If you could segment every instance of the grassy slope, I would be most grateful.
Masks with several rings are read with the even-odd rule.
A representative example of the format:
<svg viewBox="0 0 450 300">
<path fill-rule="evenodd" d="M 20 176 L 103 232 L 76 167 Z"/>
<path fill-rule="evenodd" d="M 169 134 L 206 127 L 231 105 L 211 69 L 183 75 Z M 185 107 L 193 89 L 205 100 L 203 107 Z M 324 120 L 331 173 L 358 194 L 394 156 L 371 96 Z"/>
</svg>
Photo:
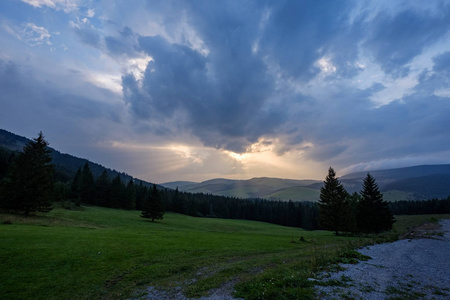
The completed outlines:
<svg viewBox="0 0 450 300">
<path fill-rule="evenodd" d="M 246 198 L 256 197 L 258 196 L 253 196 L 259 192 L 259 188 L 252 186 L 243 186 L 241 187 L 236 187 L 232 189 L 223 190 L 219 192 L 214 193 L 219 196 L 236 197 L 245 199 Z"/>
<path fill-rule="evenodd" d="M 335 252 L 338 245 L 345 245 L 357 238 L 337 237 L 326 231 L 307 232 L 303 230 L 250 221 L 194 218 L 177 214 L 167 213 L 163 222 L 151 223 L 139 217 L 139 212 L 92 207 L 88 207 L 83 211 L 73 211 L 56 209 L 47 214 L 30 217 L 0 214 L 0 259 L 2 263 L 0 275 L 0 294 L 4 299 L 72 299 L 119 298 L 129 297 L 132 292 L 150 285 L 168 288 L 181 285 L 188 296 L 196 296 L 206 293 L 209 289 L 220 286 L 224 282 L 236 278 L 244 282 L 241 289 L 244 295 L 251 295 L 252 280 L 261 270 L 266 270 L 265 274 L 280 274 L 298 272 L 300 267 L 309 272 L 318 251 Z M 307 241 L 291 243 L 292 239 L 298 241 L 302 235 Z M 185 284 L 195 278 L 195 284 Z"/>
<path fill-rule="evenodd" d="M 402 191 L 393 190 L 389 190 L 389 191 L 382 192 L 383 196 L 383 199 L 387 201 L 388 202 L 393 202 L 403 200 L 414 200 L 416 199 L 414 195 L 414 194 Z"/>
<path fill-rule="evenodd" d="M 210 193 L 215 195 L 242 198 L 278 198 L 281 200 L 298 199 L 302 199 L 306 196 L 310 198 L 311 193 L 318 193 L 318 189 L 316 192 L 312 192 L 312 188 L 308 191 L 301 188 L 314 183 L 318 181 L 314 180 L 295 180 L 263 177 L 261 178 L 254 178 L 247 180 L 235 180 L 215 179 L 184 187 L 182 190 L 186 190 L 193 193 Z M 278 191 L 279 197 L 271 196 Z M 293 192 L 297 187 L 297 193 Z M 293 191 L 288 191 L 293 187 Z M 286 189 L 285 193 L 281 192 Z"/>
<path fill-rule="evenodd" d="M 288 200 L 297 201 L 312 201 L 316 202 L 319 200 L 320 192 L 321 191 L 313 189 L 306 187 L 302 187 L 298 186 L 300 187 L 295 187 L 284 189 L 268 195 L 263 198 L 271 199 L 271 198 L 283 200 L 288 201 Z"/>
</svg>

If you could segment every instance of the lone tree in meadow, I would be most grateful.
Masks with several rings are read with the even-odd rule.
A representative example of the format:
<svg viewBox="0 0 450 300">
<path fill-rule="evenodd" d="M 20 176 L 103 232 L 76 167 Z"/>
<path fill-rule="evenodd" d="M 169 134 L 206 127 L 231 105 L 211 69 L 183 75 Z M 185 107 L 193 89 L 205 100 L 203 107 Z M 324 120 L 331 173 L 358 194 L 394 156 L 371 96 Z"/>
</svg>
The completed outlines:
<svg viewBox="0 0 450 300">
<path fill-rule="evenodd" d="M 54 164 L 51 164 L 52 159 L 50 155 L 51 151 L 48 148 L 48 144 L 41 131 L 38 136 L 23 147 L 23 151 L 17 156 L 12 164 L 9 177 L 6 182 L 6 189 L 7 193 L 5 201 L 6 207 L 15 210 L 23 210 L 26 215 L 37 211 L 42 212 L 47 212 L 52 209 L 50 200 L 53 189 Z"/>
<path fill-rule="evenodd" d="M 151 190 L 149 191 L 148 196 L 144 204 L 144 211 L 142 211 L 141 217 L 151 219 L 153 223 L 155 219 L 158 220 L 162 220 L 163 218 L 164 213 L 162 199 L 160 193 L 157 189 L 156 185 L 154 183 L 153 186 Z"/>
<path fill-rule="evenodd" d="M 391 230 L 395 220 L 387 202 L 383 200 L 383 196 L 380 192 L 374 177 L 368 174 L 364 180 L 363 188 L 360 193 L 361 197 L 357 206 L 357 222 L 359 231 L 366 233 L 377 233 L 383 231 Z"/>
<path fill-rule="evenodd" d="M 334 231 L 337 236 L 340 231 L 350 231 L 348 222 L 350 210 L 349 203 L 347 200 L 348 194 L 344 187 L 336 177 L 335 171 L 330 167 L 323 186 L 320 190 L 319 211 L 319 222 L 321 227 L 328 230 Z"/>
</svg>

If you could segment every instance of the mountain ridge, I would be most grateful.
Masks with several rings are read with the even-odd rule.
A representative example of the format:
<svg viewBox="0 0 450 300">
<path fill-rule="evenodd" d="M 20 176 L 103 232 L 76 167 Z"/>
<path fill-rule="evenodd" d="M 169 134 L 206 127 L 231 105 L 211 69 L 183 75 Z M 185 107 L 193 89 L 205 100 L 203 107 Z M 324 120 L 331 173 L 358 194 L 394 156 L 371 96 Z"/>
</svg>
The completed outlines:
<svg viewBox="0 0 450 300">
<path fill-rule="evenodd" d="M 64 181 L 71 179 L 80 167 L 81 169 L 87 162 L 95 179 L 99 176 L 105 169 L 111 179 L 119 175 L 123 182 L 127 182 L 130 180 L 135 180 L 149 186 L 153 184 L 133 177 L 129 174 L 108 168 L 84 158 L 77 157 L 66 153 L 63 153 L 51 147 L 47 147 L 51 150 L 52 162 L 55 166 L 55 170 L 58 176 Z M 32 140 L 18 135 L 3 129 L 0 129 L 0 146 L 11 151 L 21 151 L 24 145 Z"/>
<path fill-rule="evenodd" d="M 424 165 L 369 171 L 363 171 L 351 173 L 338 177 L 349 193 L 358 192 L 362 189 L 362 183 L 368 172 L 376 179 L 382 193 L 384 193 L 386 201 L 407 200 L 424 200 L 434 198 L 447 198 L 450 194 L 450 164 L 442 164 L 438 165 Z M 256 177 L 245 180 L 235 180 L 219 178 L 207 180 L 199 183 L 191 183 L 188 185 L 178 186 L 180 191 L 196 193 L 197 192 L 241 198 L 262 198 L 274 200 L 311 201 L 318 201 L 323 181 L 317 180 L 304 180 L 286 179 L 266 177 Z M 166 182 L 160 185 L 167 187 Z"/>
</svg>

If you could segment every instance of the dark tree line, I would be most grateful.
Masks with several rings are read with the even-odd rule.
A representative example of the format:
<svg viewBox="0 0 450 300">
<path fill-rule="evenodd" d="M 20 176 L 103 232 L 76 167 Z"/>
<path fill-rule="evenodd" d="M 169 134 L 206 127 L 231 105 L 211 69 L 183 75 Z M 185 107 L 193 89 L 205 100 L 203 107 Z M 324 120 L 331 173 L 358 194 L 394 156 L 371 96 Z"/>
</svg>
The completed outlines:
<svg viewBox="0 0 450 300">
<path fill-rule="evenodd" d="M 79 169 L 72 178 L 65 173 L 54 172 L 54 167 L 49 163 L 51 159 L 48 155 L 47 143 L 40 134 L 41 147 L 45 149 L 45 164 L 49 164 L 52 173 L 39 177 L 46 178 L 47 183 L 36 184 L 34 190 L 45 190 L 45 197 L 39 197 L 46 200 L 47 210 L 51 208 L 51 202 L 70 203 L 77 206 L 84 204 L 104 207 L 142 211 L 142 216 L 154 220 L 162 219 L 165 210 L 198 217 L 206 217 L 253 220 L 267 222 L 286 226 L 301 227 L 308 229 L 318 229 L 318 205 L 311 202 L 273 201 L 261 199 L 243 199 L 210 195 L 211 194 L 194 194 L 159 188 L 155 185 L 150 186 L 144 182 L 132 179 L 125 183 L 119 173 L 112 180 L 105 169 L 98 177 L 93 176 L 89 162 Z M 1 150 L 0 155 L 0 170 L 2 185 L 0 207 L 10 209 L 15 208 L 19 209 L 21 205 L 18 200 L 19 196 L 13 196 L 12 191 L 21 191 L 22 182 L 15 185 L 8 184 L 15 175 L 16 163 L 23 154 L 19 152 L 17 160 L 15 153 Z M 34 164 L 30 160 L 22 165 L 24 171 Z M 26 145 L 24 153 L 28 152 Z"/>
<path fill-rule="evenodd" d="M 162 218 L 161 212 L 169 211 L 197 217 L 203 217 L 252 220 L 267 222 L 286 226 L 299 227 L 307 229 L 318 229 L 318 207 L 316 203 L 308 202 L 276 201 L 260 199 L 244 199 L 211 195 L 211 194 L 179 192 L 178 189 L 174 190 L 147 186 L 140 180 L 138 184 L 131 180 L 126 184 L 117 176 L 111 180 L 105 171 L 94 180 L 87 163 L 83 168 L 78 170 L 71 184 L 70 199 L 78 205 L 85 204 L 114 208 L 127 209 L 134 209 L 142 211 L 142 216 L 155 220 Z"/>
<path fill-rule="evenodd" d="M 144 207 L 142 212 L 141 217 L 150 219 L 153 223 L 155 219 L 158 220 L 162 220 L 163 218 L 164 212 L 164 208 L 160 191 L 157 188 L 155 184 L 154 184 L 147 197 L 145 202 L 144 203 Z"/>
<path fill-rule="evenodd" d="M 415 201 L 401 201 L 391 202 L 389 205 L 392 211 L 396 215 L 406 215 L 429 214 L 450 214 L 450 196 L 445 199 L 434 199 Z"/>
<path fill-rule="evenodd" d="M 399 201 L 388 205 L 383 199 L 374 178 L 369 173 L 364 182 L 363 191 L 348 195 L 331 167 L 321 190 L 321 199 L 319 203 L 309 202 L 277 201 L 261 199 L 244 199 L 199 193 L 195 194 L 162 188 L 132 178 L 127 180 L 118 172 L 112 179 L 107 169 L 95 177 L 88 162 L 73 175 L 56 171 L 49 155 L 48 143 L 40 132 L 38 137 L 24 147 L 23 152 L 15 152 L 0 148 L 0 208 L 22 211 L 26 214 L 37 211 L 49 211 L 53 202 L 72 203 L 76 206 L 83 204 L 122 209 L 142 211 L 141 217 L 152 219 L 152 221 L 162 219 L 165 210 L 197 217 L 255 220 L 286 226 L 299 227 L 310 230 L 322 228 L 340 232 L 377 232 L 390 229 L 393 222 L 392 213 L 403 214 L 450 213 L 450 197 L 444 200 L 433 199 L 426 201 Z"/>
<path fill-rule="evenodd" d="M 180 192 L 176 189 L 175 191 L 167 189 L 163 191 L 165 205 L 167 210 L 191 216 L 232 219 L 240 219 L 260 221 L 286 226 L 299 227 L 312 230 L 318 228 L 318 207 L 316 203 L 312 202 L 277 201 L 261 199 L 243 199 L 231 197 L 217 196 L 209 194 Z"/>
<path fill-rule="evenodd" d="M 129 209 L 142 209 L 148 193 L 148 187 L 143 185 L 141 180 L 137 185 L 132 178 L 126 183 L 122 182 L 123 174 L 119 173 L 110 181 L 109 173 L 105 169 L 102 174 L 94 179 L 88 162 L 72 176 L 64 172 L 55 172 L 55 167 L 52 162 L 51 151 L 41 131 L 38 137 L 25 145 L 22 152 L 16 152 L 0 147 L 0 208 L 15 211 L 21 211 L 27 214 L 38 211 L 50 211 L 53 202 L 72 202 L 76 205 L 87 204 L 116 208 Z"/>
<path fill-rule="evenodd" d="M 139 180 L 131 179 L 127 182 L 123 182 L 120 173 L 111 179 L 107 171 L 103 171 L 101 175 L 95 179 L 87 162 L 83 167 L 78 170 L 70 184 L 69 196 L 66 200 L 72 201 L 77 205 L 85 204 L 113 208 L 132 210 L 143 210 L 146 204 L 147 199 L 150 192 L 148 185 Z"/>
</svg>

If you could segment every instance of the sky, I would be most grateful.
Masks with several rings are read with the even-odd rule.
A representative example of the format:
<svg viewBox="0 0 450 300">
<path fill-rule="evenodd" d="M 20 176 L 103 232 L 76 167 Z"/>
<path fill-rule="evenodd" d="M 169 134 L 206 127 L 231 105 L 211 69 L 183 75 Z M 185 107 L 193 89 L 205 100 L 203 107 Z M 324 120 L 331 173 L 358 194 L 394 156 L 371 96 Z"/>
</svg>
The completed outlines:
<svg viewBox="0 0 450 300">
<path fill-rule="evenodd" d="M 257 177 L 273 177 L 299 179 L 324 179 L 330 166 L 341 176 L 351 172 L 450 162 L 450 1 L 395 1 L 389 0 L 327 1 L 256 1 L 234 0 L 230 1 L 60 0 L 1 0 L 0 5 L 0 128 L 31 138 L 42 132 L 53 148 L 156 183 L 180 180 L 199 181 L 215 178 L 246 179 Z"/>
</svg>

